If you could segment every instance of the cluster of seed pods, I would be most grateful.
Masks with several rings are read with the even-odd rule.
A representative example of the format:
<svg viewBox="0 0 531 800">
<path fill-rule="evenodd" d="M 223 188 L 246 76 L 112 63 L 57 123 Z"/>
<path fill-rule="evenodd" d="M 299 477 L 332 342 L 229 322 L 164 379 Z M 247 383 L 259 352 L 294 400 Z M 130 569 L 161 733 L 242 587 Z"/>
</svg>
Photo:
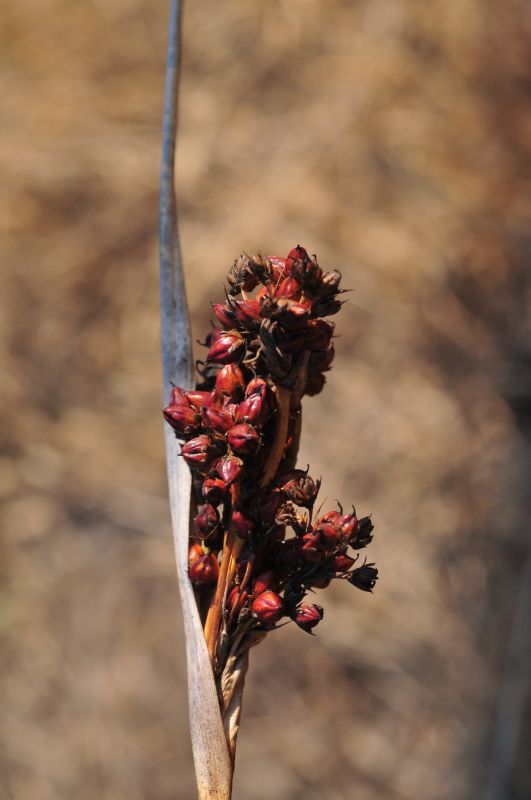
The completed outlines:
<svg viewBox="0 0 531 800">
<path fill-rule="evenodd" d="M 294 468 L 300 428 L 302 396 L 320 393 L 334 357 L 333 324 L 323 318 L 335 314 L 342 306 L 339 271 L 324 272 L 302 247 L 296 247 L 285 258 L 242 255 L 229 272 L 226 302 L 212 305 L 218 323 L 207 337 L 208 352 L 200 367 L 201 381 L 194 392 L 174 387 L 163 415 L 182 442 L 181 454 L 192 470 L 195 513 L 189 555 L 189 577 L 207 603 L 221 597 L 220 626 L 230 635 L 242 624 L 264 630 L 272 629 L 280 620 L 290 620 L 309 633 L 323 618 L 323 607 L 306 601 L 307 593 L 340 578 L 363 590 L 372 591 L 378 573 L 373 564 L 359 562 L 359 551 L 371 542 L 373 527 L 370 518 L 344 512 L 341 507 L 324 515 L 314 513 L 320 482 L 312 479 L 308 471 Z"/>
</svg>

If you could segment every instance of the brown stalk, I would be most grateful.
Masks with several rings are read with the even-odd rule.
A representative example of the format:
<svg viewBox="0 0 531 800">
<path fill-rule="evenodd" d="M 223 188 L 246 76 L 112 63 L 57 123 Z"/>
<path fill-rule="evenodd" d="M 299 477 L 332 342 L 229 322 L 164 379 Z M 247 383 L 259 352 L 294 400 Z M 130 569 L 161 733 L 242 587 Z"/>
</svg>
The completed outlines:
<svg viewBox="0 0 531 800">
<path fill-rule="evenodd" d="M 204 632 L 211 664 L 215 667 L 215 657 L 218 635 L 224 610 L 223 606 L 227 591 L 234 574 L 235 566 L 243 545 L 243 542 L 230 528 L 224 539 L 223 554 L 216 588 L 207 616 Z M 234 508 L 240 489 L 234 485 L 231 489 L 231 503 Z"/>
<path fill-rule="evenodd" d="M 263 488 L 268 485 L 275 475 L 284 455 L 288 433 L 291 398 L 291 391 L 288 387 L 275 386 L 275 396 L 277 409 L 276 426 L 274 439 L 264 470 L 260 484 Z"/>
<path fill-rule="evenodd" d="M 228 587 L 233 577 L 236 562 L 244 542 L 230 530 L 225 539 L 219 575 L 214 596 L 208 612 L 204 633 L 211 663 L 214 668 L 217 640 L 223 613 L 223 606 Z"/>
</svg>

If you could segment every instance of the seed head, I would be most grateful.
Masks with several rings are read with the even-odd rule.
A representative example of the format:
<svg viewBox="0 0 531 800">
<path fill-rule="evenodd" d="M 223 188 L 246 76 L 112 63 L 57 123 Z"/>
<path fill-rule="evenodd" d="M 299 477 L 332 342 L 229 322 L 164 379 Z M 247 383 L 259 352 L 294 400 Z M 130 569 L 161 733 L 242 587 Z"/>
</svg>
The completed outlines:
<svg viewBox="0 0 531 800">
<path fill-rule="evenodd" d="M 309 590 L 326 588 L 333 579 L 346 580 L 367 593 L 373 590 L 378 574 L 374 563 L 359 564 L 357 552 L 371 542 L 373 526 L 369 516 L 358 520 L 354 509 L 346 515 L 341 507 L 314 520 L 313 511 L 321 484 L 305 470 L 295 469 L 295 455 L 302 395 L 317 395 L 322 389 L 334 358 L 334 325 L 325 318 L 342 308 L 339 271 L 323 272 L 316 259 L 299 245 L 291 250 L 286 258 L 243 254 L 229 271 L 227 301 L 211 305 L 216 321 L 205 340 L 208 351 L 205 362 L 199 362 L 200 388 L 189 391 L 173 388 L 164 416 L 182 442 L 182 455 L 192 469 L 192 496 L 197 508 L 189 553 L 189 575 L 197 588 L 217 584 L 222 563 L 224 585 L 198 596 L 202 612 L 209 602 L 217 641 L 207 634 L 209 653 L 215 653 L 220 675 L 226 653 L 221 642 L 239 641 L 238 634 L 258 631 L 258 638 L 285 616 L 309 634 L 324 616 L 321 606 L 304 601 Z"/>
</svg>

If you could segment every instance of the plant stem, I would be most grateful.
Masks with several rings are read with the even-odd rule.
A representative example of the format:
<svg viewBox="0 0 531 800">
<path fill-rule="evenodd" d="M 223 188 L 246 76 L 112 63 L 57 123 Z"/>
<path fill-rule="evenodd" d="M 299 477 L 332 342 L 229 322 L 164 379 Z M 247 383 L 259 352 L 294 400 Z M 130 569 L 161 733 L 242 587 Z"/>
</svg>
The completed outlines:
<svg viewBox="0 0 531 800">
<path fill-rule="evenodd" d="M 261 481 L 261 487 L 267 486 L 275 475 L 284 455 L 287 440 L 289 421 L 291 391 L 288 387 L 276 386 L 276 393 L 275 391 L 277 409 L 276 428 L 273 443 L 266 463 Z"/>
<path fill-rule="evenodd" d="M 221 565 L 215 592 L 207 616 L 204 632 L 211 664 L 215 669 L 215 658 L 218 635 L 224 610 L 224 603 L 228 589 L 233 577 L 237 559 L 240 554 L 244 542 L 236 535 L 229 525 L 229 529 L 225 536 Z M 233 508 L 236 504 L 239 493 L 239 486 L 233 485 L 231 489 L 231 502 Z"/>
</svg>

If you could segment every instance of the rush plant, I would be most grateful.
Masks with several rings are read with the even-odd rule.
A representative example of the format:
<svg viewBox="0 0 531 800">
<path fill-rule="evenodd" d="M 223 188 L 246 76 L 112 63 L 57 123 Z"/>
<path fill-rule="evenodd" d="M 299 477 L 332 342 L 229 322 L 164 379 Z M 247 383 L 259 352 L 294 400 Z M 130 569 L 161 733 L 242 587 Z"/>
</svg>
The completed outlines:
<svg viewBox="0 0 531 800">
<path fill-rule="evenodd" d="M 310 635 L 323 618 L 323 608 L 311 600 L 311 590 L 325 588 L 336 579 L 369 593 L 377 580 L 377 568 L 361 557 L 361 551 L 372 541 L 372 519 L 338 507 L 324 513 L 318 505 L 320 482 L 296 464 L 301 430 L 303 397 L 321 393 L 334 358 L 334 325 L 330 320 L 343 306 L 340 272 L 326 271 L 299 245 L 285 257 L 242 254 L 228 272 L 224 301 L 211 306 L 216 322 L 206 337 L 207 356 L 198 365 L 199 380 L 193 381 L 190 332 L 177 236 L 173 168 L 174 161 L 180 8 L 174 2 L 170 28 L 161 189 L 161 278 L 162 340 L 165 392 L 169 393 L 164 410 L 169 489 L 187 650 L 191 734 L 200 800 L 230 799 L 243 689 L 251 649 L 275 628 L 291 622 Z"/>
</svg>

